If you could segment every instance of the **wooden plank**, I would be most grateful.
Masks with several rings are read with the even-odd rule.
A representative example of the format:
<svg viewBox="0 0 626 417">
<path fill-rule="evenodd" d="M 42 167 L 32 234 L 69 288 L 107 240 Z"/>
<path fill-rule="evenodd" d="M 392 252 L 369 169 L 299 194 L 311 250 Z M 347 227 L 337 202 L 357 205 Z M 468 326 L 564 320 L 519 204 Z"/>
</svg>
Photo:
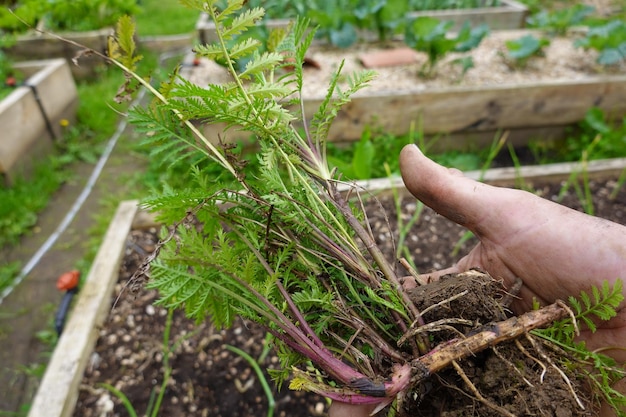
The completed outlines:
<svg viewBox="0 0 626 417">
<path fill-rule="evenodd" d="M 453 87 L 421 92 L 401 92 L 355 95 L 339 114 L 329 132 L 329 140 L 360 140 L 364 125 L 369 125 L 391 134 L 400 135 L 409 132 L 411 125 L 420 126 L 424 134 L 491 131 L 498 129 L 504 129 L 571 124 L 582 120 L 588 109 L 594 106 L 600 107 L 612 116 L 621 117 L 626 113 L 626 75 L 609 76 L 590 76 L 582 80 L 545 82 L 502 86 L 465 87 Z M 309 117 L 319 106 L 321 99 L 308 100 L 304 108 Z"/>
<path fill-rule="evenodd" d="M 78 397 L 78 388 L 88 361 L 98 336 L 98 329 L 108 314 L 112 292 L 118 277 L 118 270 L 123 255 L 127 237 L 138 207 L 138 201 L 126 201 L 121 203 L 109 227 L 83 287 L 80 291 L 74 308 L 55 349 L 29 413 L 28 417 L 71 417 Z"/>
<path fill-rule="evenodd" d="M 97 75 L 96 68 L 105 64 L 104 60 L 96 55 L 86 55 L 81 57 L 77 66 L 72 63 L 72 59 L 84 48 L 80 46 L 76 46 L 48 34 L 36 32 L 32 32 L 18 36 L 14 45 L 6 49 L 7 54 L 17 60 L 24 60 L 45 59 L 63 57 L 69 62 L 73 76 L 79 78 L 91 78 Z M 80 32 L 61 32 L 57 34 L 65 39 L 73 41 L 85 47 L 104 53 L 107 47 L 107 40 L 114 32 L 113 28 L 109 27 L 97 30 Z"/>
<path fill-rule="evenodd" d="M 525 21 L 529 12 L 526 6 L 516 1 L 510 0 L 502 0 L 500 6 L 492 7 L 484 7 L 471 9 L 438 10 L 409 13 L 408 18 L 416 18 L 422 16 L 428 16 L 436 18 L 443 21 L 454 22 L 453 28 L 459 30 L 467 21 L 472 26 L 477 26 L 481 24 L 487 24 L 491 30 L 500 30 L 521 28 L 525 26 Z"/>
<path fill-rule="evenodd" d="M 521 180 L 529 183 L 562 181 L 568 179 L 573 172 L 583 172 L 583 165 L 579 162 L 567 162 L 532 166 L 494 168 L 487 170 L 483 174 L 479 171 L 470 171 L 463 173 L 466 177 L 478 180 L 482 177 L 482 182 L 499 186 L 514 186 Z M 597 178 L 618 177 L 626 168 L 626 158 L 614 158 L 612 159 L 589 161 L 585 167 L 590 179 Z M 408 193 L 401 178 L 396 177 L 392 178 L 383 178 L 360 181 L 355 182 L 356 188 L 365 190 L 375 195 L 390 193 L 393 188 L 401 193 Z M 345 187 L 340 190 L 345 191 L 349 188 Z"/>
<path fill-rule="evenodd" d="M 0 124 L 2 131 L 0 138 L 0 171 L 4 176 L 4 182 L 10 186 L 17 174 L 30 174 L 33 163 L 52 151 L 53 132 L 59 138 L 62 132 L 61 119 L 67 119 L 70 123 L 74 122 L 78 98 L 77 90 L 68 64 L 63 58 L 58 59 L 31 61 L 17 63 L 13 66 L 27 76 L 25 83 L 0 102 Z"/>
<path fill-rule="evenodd" d="M 34 86 L 38 95 L 42 108 L 51 124 L 56 137 L 60 137 L 64 128 L 60 124 L 61 119 L 66 117 L 68 113 L 71 115 L 69 122 L 73 122 L 75 110 L 78 103 L 78 97 L 77 88 L 69 65 L 65 59 L 61 58 L 47 60 L 39 61 L 31 61 L 34 65 L 39 64 L 43 66 L 42 70 L 38 72 L 26 80 L 26 85 L 30 86 Z"/>
</svg>

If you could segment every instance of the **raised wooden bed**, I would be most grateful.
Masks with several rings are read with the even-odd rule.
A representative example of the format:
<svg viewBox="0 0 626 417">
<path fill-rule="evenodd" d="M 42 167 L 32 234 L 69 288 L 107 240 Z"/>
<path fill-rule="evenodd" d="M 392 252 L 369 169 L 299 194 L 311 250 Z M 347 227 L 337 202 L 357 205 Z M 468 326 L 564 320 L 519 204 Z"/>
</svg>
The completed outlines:
<svg viewBox="0 0 626 417">
<path fill-rule="evenodd" d="M 498 132 L 509 131 L 509 143 L 518 146 L 526 145 L 530 139 L 554 140 L 563 138 L 568 127 L 582 120 L 591 107 L 599 107 L 615 120 L 621 119 L 626 113 L 626 74 L 615 72 L 602 72 L 593 69 L 594 55 L 573 47 L 571 39 L 559 38 L 559 45 L 568 47 L 572 52 L 563 68 L 563 74 L 554 77 L 549 66 L 544 77 L 536 68 L 562 61 L 565 54 L 560 50 L 547 50 L 546 56 L 537 61 L 534 71 L 523 77 L 517 77 L 523 70 L 514 70 L 505 66 L 504 61 L 496 52 L 505 39 L 531 34 L 539 35 L 534 31 L 520 30 L 516 31 L 494 31 L 482 44 L 478 56 L 485 58 L 472 69 L 473 74 L 482 74 L 477 83 L 464 82 L 472 73 L 456 81 L 446 82 L 423 80 L 417 77 L 419 55 L 414 64 L 381 73 L 374 82 L 390 79 L 382 88 L 366 88 L 354 95 L 335 120 L 329 133 L 329 141 L 354 141 L 360 139 L 365 127 L 395 135 L 404 135 L 413 130 L 423 133 L 427 137 L 437 137 L 430 151 L 464 150 L 481 148 L 490 144 Z M 344 74 L 360 69 L 354 52 L 330 50 L 327 54 L 319 47 L 310 51 L 312 56 L 325 70 L 306 69 L 304 83 L 305 115 L 309 121 L 322 101 L 327 85 L 322 85 L 327 73 L 338 64 L 331 60 L 346 59 Z M 201 61 L 199 68 L 191 65 L 192 56 L 188 56 L 189 63 L 181 72 L 181 76 L 199 85 L 223 82 L 230 79 L 223 68 L 209 61 Z M 213 139 L 224 130 L 221 125 L 203 126 L 206 137 Z M 234 129 L 221 136 L 227 140 L 245 139 L 247 135 Z M 496 72 L 495 66 L 505 67 L 505 72 L 496 74 L 495 81 L 481 82 L 482 76 Z M 442 75 L 455 70 L 450 66 L 440 68 Z M 318 88 L 306 88 L 312 80 Z M 551 51 L 561 54 L 551 59 Z M 587 68 L 586 73 L 578 68 Z"/>
<path fill-rule="evenodd" d="M 11 184 L 17 174 L 27 173 L 33 162 L 49 151 L 55 139 L 62 135 L 62 119 L 70 123 L 74 122 L 78 99 L 76 87 L 67 60 L 60 58 L 56 59 L 25 62 L 14 64 L 15 69 L 22 72 L 27 78 L 23 85 L 19 87 L 0 102 L 0 124 L 2 131 L 0 138 L 0 172 L 6 183 Z"/>
<path fill-rule="evenodd" d="M 454 22 L 456 28 L 461 27 L 463 23 L 468 22 L 472 25 L 487 24 L 492 29 L 514 29 L 524 27 L 528 9 L 525 5 L 513 0 L 501 0 L 501 5 L 496 7 L 488 7 L 471 9 L 439 10 L 412 12 L 408 14 L 408 18 L 414 18 L 422 16 L 431 16 L 443 21 L 450 21 Z M 217 41 L 214 24 L 205 13 L 201 15 L 196 25 L 198 36 L 201 43 L 212 43 Z M 264 23 L 268 29 L 287 27 L 290 21 L 289 19 L 272 19 Z"/>
<path fill-rule="evenodd" d="M 82 56 L 78 62 L 79 65 L 73 65 L 72 60 L 83 48 L 71 44 L 51 35 L 35 32 L 18 36 L 14 45 L 7 49 L 7 53 L 16 60 L 33 60 L 63 57 L 70 63 L 73 75 L 78 78 L 90 78 L 96 75 L 97 67 L 104 64 L 104 60 L 94 55 Z M 79 32 L 64 32 L 57 34 L 61 37 L 102 53 L 106 53 L 107 47 L 107 40 L 114 32 L 112 28 L 104 28 L 98 30 Z"/>
<path fill-rule="evenodd" d="M 121 203 L 110 225 L 84 285 L 80 291 L 74 309 L 49 363 L 45 374 L 31 408 L 28 417 L 68 417 L 72 415 L 78 394 L 79 384 L 98 335 L 98 325 L 102 323 L 111 304 L 112 289 L 118 278 L 118 269 L 128 235 L 131 229 L 155 226 L 151 216 L 137 209 L 137 201 L 127 201 Z M 571 173 L 583 168 L 575 162 L 549 165 L 524 167 L 520 170 L 506 168 L 488 170 L 484 175 L 485 182 L 501 185 L 512 185 L 521 178 L 528 182 L 560 181 L 567 178 Z M 605 178 L 609 176 L 618 176 L 626 167 L 626 158 L 589 162 L 586 168 L 591 177 Z M 359 183 L 374 194 L 388 192 L 392 186 L 402 193 L 406 193 L 400 179 L 392 180 L 377 180 Z M 476 179 L 481 174 L 477 171 L 465 173 L 468 177 Z"/>
<path fill-rule="evenodd" d="M 79 385 L 89 357 L 98 336 L 98 328 L 107 316 L 114 284 L 117 279 L 118 270 L 123 254 L 127 237 L 137 213 L 137 201 L 126 201 L 121 204 L 112 220 L 85 282 L 80 292 L 72 313 L 57 344 L 30 410 L 28 417 L 68 417 L 72 415 L 77 399 Z"/>
</svg>

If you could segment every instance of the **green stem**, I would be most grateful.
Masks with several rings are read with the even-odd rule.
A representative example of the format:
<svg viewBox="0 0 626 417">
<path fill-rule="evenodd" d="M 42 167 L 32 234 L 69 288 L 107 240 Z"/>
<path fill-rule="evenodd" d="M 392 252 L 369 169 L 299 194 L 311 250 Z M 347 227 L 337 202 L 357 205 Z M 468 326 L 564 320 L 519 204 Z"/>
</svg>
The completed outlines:
<svg viewBox="0 0 626 417">
<path fill-rule="evenodd" d="M 244 351 L 234 346 L 226 345 L 225 347 L 229 350 L 244 358 L 248 362 L 255 372 L 258 377 L 261 384 L 264 392 L 268 400 L 268 408 L 267 417 L 272 417 L 274 413 L 275 404 L 275 400 L 273 395 L 272 390 L 264 374 L 257 361 Z"/>
<path fill-rule="evenodd" d="M 162 383 L 153 409 L 152 410 L 151 417 L 157 417 L 167 388 L 167 383 L 168 383 L 172 373 L 172 367 L 170 366 L 169 359 L 171 351 L 169 344 L 170 337 L 173 320 L 174 309 L 169 307 L 164 329 L 163 338 L 163 362 L 164 374 Z"/>
</svg>

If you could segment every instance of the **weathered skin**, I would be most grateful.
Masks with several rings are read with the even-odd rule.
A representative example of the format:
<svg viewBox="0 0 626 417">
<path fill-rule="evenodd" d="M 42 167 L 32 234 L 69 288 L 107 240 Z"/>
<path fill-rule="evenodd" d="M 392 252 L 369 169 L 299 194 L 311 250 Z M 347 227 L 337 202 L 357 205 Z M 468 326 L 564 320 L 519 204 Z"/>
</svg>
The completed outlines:
<svg viewBox="0 0 626 417">
<path fill-rule="evenodd" d="M 529 309 L 534 298 L 545 304 L 590 290 L 592 285 L 601 286 L 603 279 L 613 283 L 618 277 L 626 281 L 626 227 L 572 210 L 524 191 L 490 186 L 464 177 L 459 171 L 442 167 L 424 156 L 416 146 L 410 145 L 404 148 L 400 156 L 400 163 L 403 179 L 409 191 L 417 198 L 440 214 L 471 230 L 481 242 L 455 265 L 445 270 L 427 274 L 436 279 L 443 274 L 464 271 L 473 267 L 481 268 L 497 279 L 501 279 L 510 287 L 518 276 L 523 282 L 519 297 L 511 306 L 519 315 Z M 603 348 L 603 353 L 613 356 L 620 364 L 626 361 L 626 309 L 623 302 L 617 316 L 608 322 L 601 323 L 596 333 L 582 332 L 581 337 L 590 349 Z M 371 412 L 371 408 L 349 406 L 337 403 L 331 406 L 330 417 L 365 417 Z M 615 414 L 607 409 L 601 412 L 602 417 Z M 617 388 L 626 393 L 623 379 Z"/>
</svg>

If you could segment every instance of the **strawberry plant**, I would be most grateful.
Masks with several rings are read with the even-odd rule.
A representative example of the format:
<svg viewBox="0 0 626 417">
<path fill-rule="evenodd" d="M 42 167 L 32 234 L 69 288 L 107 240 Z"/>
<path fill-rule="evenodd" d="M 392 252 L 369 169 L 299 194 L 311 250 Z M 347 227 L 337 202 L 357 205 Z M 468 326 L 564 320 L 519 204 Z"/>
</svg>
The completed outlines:
<svg viewBox="0 0 626 417">
<path fill-rule="evenodd" d="M 567 8 L 548 11 L 549 10 L 543 10 L 531 16 L 527 19 L 527 23 L 531 27 L 544 29 L 555 35 L 565 35 L 568 29 L 575 25 L 580 25 L 596 10 L 591 6 L 583 4 L 577 4 Z"/>
<path fill-rule="evenodd" d="M 472 29 L 469 24 L 465 24 L 455 37 L 448 32 L 454 24 L 451 22 L 444 22 L 432 17 L 417 17 L 407 26 L 405 36 L 405 43 L 412 48 L 427 54 L 427 61 L 422 67 L 420 71 L 420 75 L 427 78 L 433 76 L 436 70 L 437 64 L 448 54 L 452 52 L 466 52 L 478 46 L 482 40 L 489 32 L 489 28 L 485 25 L 481 25 Z M 466 62 L 464 66 L 470 67 L 472 65 Z"/>
<path fill-rule="evenodd" d="M 512 66 L 520 68 L 525 67 L 530 59 L 537 56 L 543 56 L 543 48 L 551 43 L 547 38 L 538 38 L 535 36 L 529 34 L 516 39 L 505 42 L 506 48 L 506 53 L 504 57 Z"/>
<path fill-rule="evenodd" d="M 584 38 L 577 40 L 575 45 L 588 49 L 593 49 L 599 52 L 597 62 L 602 65 L 616 65 L 626 61 L 626 23 L 621 20 L 612 20 L 601 25 L 589 28 Z"/>
</svg>

